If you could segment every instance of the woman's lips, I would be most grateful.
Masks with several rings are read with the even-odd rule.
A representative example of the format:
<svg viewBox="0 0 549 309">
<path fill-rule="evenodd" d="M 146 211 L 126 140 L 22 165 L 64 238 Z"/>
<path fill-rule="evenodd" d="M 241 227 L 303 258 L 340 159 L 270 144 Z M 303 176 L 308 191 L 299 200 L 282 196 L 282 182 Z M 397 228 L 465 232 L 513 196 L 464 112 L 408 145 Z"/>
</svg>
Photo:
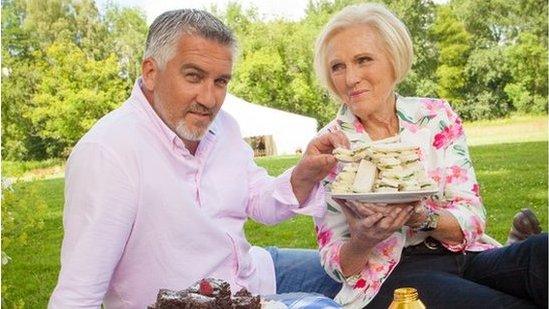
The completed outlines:
<svg viewBox="0 0 549 309">
<path fill-rule="evenodd" d="M 367 92 L 367 90 L 355 90 L 357 91 L 353 91 L 349 93 L 349 97 L 352 99 L 354 99 L 358 97 Z"/>
</svg>

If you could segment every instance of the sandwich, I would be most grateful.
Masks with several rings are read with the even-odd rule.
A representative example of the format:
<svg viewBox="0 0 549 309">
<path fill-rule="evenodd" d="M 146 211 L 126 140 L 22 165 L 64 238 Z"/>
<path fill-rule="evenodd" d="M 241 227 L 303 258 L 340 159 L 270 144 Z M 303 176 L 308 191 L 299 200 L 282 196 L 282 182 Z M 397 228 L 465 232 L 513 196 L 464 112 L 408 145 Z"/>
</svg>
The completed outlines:
<svg viewBox="0 0 549 309">
<path fill-rule="evenodd" d="M 347 162 L 354 162 L 353 153 L 353 151 L 352 150 L 340 147 L 336 148 L 335 148 L 332 153 L 338 161 Z"/>
<path fill-rule="evenodd" d="M 398 192 L 399 190 L 399 181 L 394 179 L 388 178 L 381 178 L 377 184 L 375 190 L 377 192 Z"/>
<path fill-rule="evenodd" d="M 377 166 L 370 161 L 366 160 L 361 160 L 360 164 L 354 180 L 352 188 L 354 192 L 361 193 L 367 193 L 373 191 L 374 181 L 377 175 Z"/>
</svg>

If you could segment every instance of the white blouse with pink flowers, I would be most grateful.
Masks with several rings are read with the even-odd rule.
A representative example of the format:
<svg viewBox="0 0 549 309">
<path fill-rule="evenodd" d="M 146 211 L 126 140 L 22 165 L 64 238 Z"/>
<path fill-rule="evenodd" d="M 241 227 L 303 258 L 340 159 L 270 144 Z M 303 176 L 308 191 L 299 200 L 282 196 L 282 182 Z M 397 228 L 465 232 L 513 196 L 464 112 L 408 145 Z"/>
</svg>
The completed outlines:
<svg viewBox="0 0 549 309">
<path fill-rule="evenodd" d="M 423 202 L 425 206 L 431 209 L 445 209 L 453 215 L 460 224 L 464 237 L 463 243 L 455 245 L 442 242 L 444 246 L 453 252 L 466 251 L 481 251 L 496 246 L 485 233 L 485 211 L 479 193 L 479 188 L 468 150 L 460 118 L 445 101 L 436 99 L 405 97 L 397 96 L 396 106 L 400 129 L 399 133 L 401 142 L 419 146 L 421 159 L 430 177 L 438 184 L 439 194 Z M 324 216 L 315 220 L 322 264 L 328 274 L 336 280 L 343 283 L 343 288 L 336 297 L 336 301 L 348 308 L 361 308 L 367 305 L 379 291 L 382 284 L 399 262 L 403 248 L 421 243 L 428 235 L 423 232 L 414 232 L 406 226 L 378 244 L 369 254 L 368 262 L 359 275 L 346 278 L 342 274 L 340 264 L 340 248 L 350 237 L 348 226 L 339 205 L 326 194 L 328 212 Z M 342 130 L 353 144 L 371 140 L 359 120 L 346 106 L 342 105 L 335 120 L 326 126 L 322 131 Z M 330 184 L 343 166 L 338 165 L 322 183 L 326 186 Z"/>
</svg>

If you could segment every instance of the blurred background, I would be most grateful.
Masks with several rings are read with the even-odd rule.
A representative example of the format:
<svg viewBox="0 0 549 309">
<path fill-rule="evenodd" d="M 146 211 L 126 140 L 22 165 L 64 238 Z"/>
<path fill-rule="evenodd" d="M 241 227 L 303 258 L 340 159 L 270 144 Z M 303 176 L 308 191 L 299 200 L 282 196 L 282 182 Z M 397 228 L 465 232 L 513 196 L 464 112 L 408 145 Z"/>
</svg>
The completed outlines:
<svg viewBox="0 0 549 309">
<path fill-rule="evenodd" d="M 63 236 L 62 215 L 63 211 L 64 163 L 73 146 L 99 118 L 122 104 L 139 74 L 148 25 L 163 11 L 181 8 L 203 8 L 213 13 L 233 28 L 241 45 L 229 91 L 233 96 L 269 110 L 269 116 L 281 111 L 297 114 L 312 125 L 310 135 L 333 118 L 338 107 L 318 84 L 313 69 L 312 52 L 315 38 L 330 16 L 345 6 L 362 1 L 342 0 L 244 0 L 240 1 L 208 0 L 195 1 L 145 0 L 94 1 L 90 0 L 1 0 L 1 73 L 2 239 L 2 306 L 8 308 L 44 308 L 57 280 L 61 240 Z M 505 241 L 513 215 L 521 208 L 530 207 L 539 215 L 544 230 L 547 231 L 547 176 L 548 6 L 546 0 L 452 0 L 448 1 L 408 0 L 385 1 L 385 4 L 401 18 L 408 27 L 413 38 L 415 57 L 412 71 L 397 90 L 401 95 L 445 98 L 462 117 L 487 214 L 487 232 L 501 242 Z M 253 222 L 246 223 L 246 235 L 252 244 L 265 246 L 317 248 L 313 224 L 309 217 L 299 216 L 275 227 L 265 227 Z M 299 154 L 256 158 L 256 162 L 275 177 L 299 161 Z M 260 156 L 276 153 L 277 133 L 268 132 L 246 138 Z M 289 133 L 297 137 L 302 130 Z"/>
</svg>

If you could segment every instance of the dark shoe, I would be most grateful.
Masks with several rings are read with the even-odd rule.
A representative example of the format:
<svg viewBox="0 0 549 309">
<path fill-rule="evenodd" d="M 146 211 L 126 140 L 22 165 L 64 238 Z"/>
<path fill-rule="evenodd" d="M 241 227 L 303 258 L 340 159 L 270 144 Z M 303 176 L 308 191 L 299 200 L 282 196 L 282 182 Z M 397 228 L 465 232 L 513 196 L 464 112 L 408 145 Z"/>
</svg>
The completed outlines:
<svg viewBox="0 0 549 309">
<path fill-rule="evenodd" d="M 506 244 L 508 245 L 516 242 L 524 240 L 529 236 L 541 233 L 541 229 L 539 221 L 534 213 L 529 208 L 525 208 L 520 211 L 514 216 L 512 224 Z"/>
</svg>

